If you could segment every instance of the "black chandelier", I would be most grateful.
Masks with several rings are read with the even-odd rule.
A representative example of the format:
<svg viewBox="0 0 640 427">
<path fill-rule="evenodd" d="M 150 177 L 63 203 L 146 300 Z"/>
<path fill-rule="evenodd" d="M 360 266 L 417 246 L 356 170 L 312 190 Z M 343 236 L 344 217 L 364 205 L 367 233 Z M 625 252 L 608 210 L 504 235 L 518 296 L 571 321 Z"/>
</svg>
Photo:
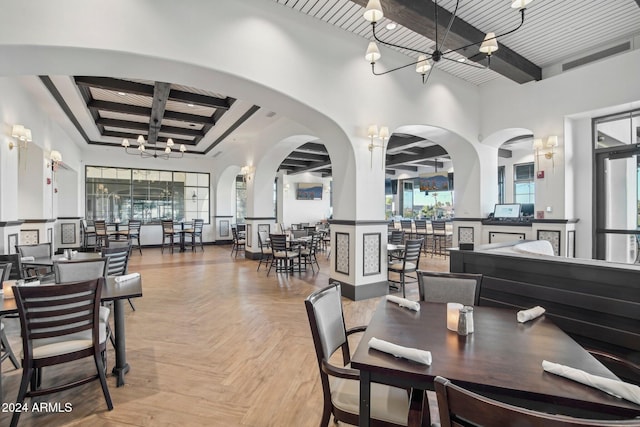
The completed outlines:
<svg viewBox="0 0 640 427">
<path fill-rule="evenodd" d="M 133 150 L 128 139 L 123 139 L 122 144 L 127 154 L 138 155 L 144 158 L 161 158 L 167 160 L 171 158 L 182 158 L 186 149 L 185 144 L 180 144 L 178 153 L 173 151 L 174 141 L 170 138 L 167 139 L 165 148 L 163 150 L 155 144 L 147 150 L 144 137 L 141 134 L 137 139 L 138 146 L 136 150 L 131 152 L 128 150 Z"/>
<path fill-rule="evenodd" d="M 493 32 L 488 32 L 483 40 L 475 42 L 453 49 L 443 50 L 445 42 L 457 13 L 460 0 L 456 1 L 456 5 L 448 24 L 443 38 L 439 41 L 438 32 L 438 1 L 434 0 L 435 46 L 432 52 L 423 51 L 385 41 L 379 38 L 376 32 L 376 25 L 384 16 L 380 0 L 369 0 L 363 16 L 372 26 L 372 30 L 375 41 L 371 41 L 368 46 L 365 57 L 371 64 L 372 73 L 377 76 L 386 74 L 415 65 L 417 73 L 421 74 L 423 85 L 427 82 L 435 64 L 442 60 L 446 60 L 461 63 L 475 68 L 486 69 L 490 66 L 491 55 L 498 50 L 497 39 L 514 32 L 521 28 L 524 23 L 526 6 L 533 0 L 512 0 L 511 8 L 519 9 L 521 17 L 520 24 L 514 29 L 498 35 Z M 376 42 L 388 46 L 411 51 L 419 54 L 417 61 L 382 72 L 376 72 L 375 63 L 381 56 Z M 479 51 L 487 56 L 487 66 L 460 61 L 446 56 L 451 53 L 461 51 L 476 45 L 480 45 Z"/>
</svg>

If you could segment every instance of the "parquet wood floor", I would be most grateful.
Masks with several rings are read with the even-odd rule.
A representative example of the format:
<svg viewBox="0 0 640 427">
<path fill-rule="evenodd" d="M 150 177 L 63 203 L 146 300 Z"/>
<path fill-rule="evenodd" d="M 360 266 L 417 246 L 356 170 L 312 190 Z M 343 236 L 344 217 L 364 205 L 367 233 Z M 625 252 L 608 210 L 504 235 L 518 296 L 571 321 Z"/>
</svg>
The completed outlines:
<svg viewBox="0 0 640 427">
<path fill-rule="evenodd" d="M 241 255 L 236 258 L 230 257 L 230 246 L 206 246 L 205 252 L 161 254 L 160 249 L 148 248 L 132 255 L 129 270 L 141 272 L 143 279 L 143 298 L 134 300 L 136 312 L 127 307 L 126 322 L 127 357 L 131 368 L 124 387 L 117 388 L 113 377 L 108 378 L 115 410 L 107 411 L 98 383 L 94 382 L 65 392 L 40 398 L 35 401 L 73 405 L 69 413 L 23 413 L 19 425 L 24 427 L 47 426 L 248 426 L 252 427 L 285 426 L 317 426 L 321 416 L 322 396 L 317 365 L 303 301 L 308 294 L 328 284 L 328 262 L 322 252 L 319 257 L 321 270 L 314 275 L 311 271 L 287 277 L 273 272 L 267 277 L 265 268 L 256 273 L 257 261 L 247 260 Z M 380 298 L 356 302 L 343 299 L 347 327 L 367 324 Z M 15 401 L 22 371 L 13 369 L 8 360 L 2 364 L 4 402 Z M 44 383 L 91 370 L 91 359 L 59 369 L 50 368 L 44 371 Z M 448 258 L 423 256 L 420 263 L 422 269 L 448 271 Z M 14 318 L 4 321 L 13 348 L 20 352 L 19 326 Z M 417 299 L 417 286 L 408 285 L 408 298 Z M 0 416 L 0 426 L 9 425 L 10 414 L 3 412 Z M 111 349 L 108 356 L 109 371 L 113 365 L 114 355 Z"/>
</svg>

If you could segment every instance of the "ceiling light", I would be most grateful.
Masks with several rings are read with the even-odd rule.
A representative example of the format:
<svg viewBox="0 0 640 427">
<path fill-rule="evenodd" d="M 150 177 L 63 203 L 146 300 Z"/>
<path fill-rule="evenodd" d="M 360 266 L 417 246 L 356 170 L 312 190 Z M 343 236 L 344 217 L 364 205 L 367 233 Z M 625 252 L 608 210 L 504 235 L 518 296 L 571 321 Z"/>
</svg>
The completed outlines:
<svg viewBox="0 0 640 427">
<path fill-rule="evenodd" d="M 118 92 L 117 91 L 118 95 L 122 96 L 124 96 L 127 94 L 124 92 Z"/>
<path fill-rule="evenodd" d="M 459 58 L 457 61 L 461 63 L 464 63 L 466 60 L 466 58 L 462 57 L 463 58 Z"/>
<path fill-rule="evenodd" d="M 526 6 L 533 0 L 514 0 L 510 6 L 519 10 L 521 17 L 519 25 L 515 28 L 495 36 L 494 32 L 487 33 L 483 40 L 452 49 L 445 49 L 445 42 L 457 13 L 460 1 L 457 0 L 443 38 L 438 38 L 438 1 L 434 0 L 435 18 L 435 38 L 436 44 L 432 51 L 428 52 L 397 44 L 380 39 L 376 33 L 376 24 L 385 16 L 382 9 L 381 0 L 369 0 L 363 15 L 364 19 L 371 23 L 374 40 L 369 43 L 365 57 L 371 65 L 372 73 L 377 76 L 386 74 L 415 65 L 418 73 L 422 75 L 423 85 L 427 82 L 432 70 L 440 60 L 456 61 L 472 67 L 483 69 L 489 68 L 492 54 L 499 49 L 497 39 L 503 36 L 513 33 L 522 27 L 524 23 Z M 418 55 L 417 61 L 382 72 L 375 72 L 375 62 L 380 59 L 381 55 L 376 42 L 387 46 L 412 52 Z M 484 66 L 449 57 L 448 54 L 465 50 L 470 47 L 480 45 L 479 51 L 485 54 L 487 59 L 487 65 Z"/>
<path fill-rule="evenodd" d="M 180 144 L 179 152 L 175 152 L 171 149 L 176 145 L 172 138 L 167 139 L 164 149 L 156 144 L 149 148 L 147 152 L 146 142 L 143 136 L 139 135 L 137 139 L 138 146 L 137 147 L 137 151 L 130 152 L 131 145 L 128 139 L 123 139 L 121 145 L 121 146 L 125 148 L 125 153 L 133 155 L 138 155 L 144 158 L 152 157 L 153 158 L 161 158 L 166 160 L 170 158 L 182 158 L 187 150 L 184 144 Z"/>
<path fill-rule="evenodd" d="M 188 103 L 187 106 L 190 107 L 194 107 L 194 104 L 192 103 Z"/>
<path fill-rule="evenodd" d="M 385 27 L 387 30 L 392 31 L 396 29 L 397 28 L 397 24 L 392 22 L 390 23 L 388 23 Z"/>
</svg>

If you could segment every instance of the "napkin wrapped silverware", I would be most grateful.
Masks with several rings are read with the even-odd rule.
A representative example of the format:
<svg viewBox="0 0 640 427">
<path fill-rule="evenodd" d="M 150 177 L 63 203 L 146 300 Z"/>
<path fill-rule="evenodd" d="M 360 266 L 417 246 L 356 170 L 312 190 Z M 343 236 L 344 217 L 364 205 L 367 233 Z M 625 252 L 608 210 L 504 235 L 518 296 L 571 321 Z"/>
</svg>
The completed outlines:
<svg viewBox="0 0 640 427">
<path fill-rule="evenodd" d="M 133 273 L 129 274 L 120 276 L 116 276 L 115 279 L 116 283 L 124 282 L 125 281 L 134 279 L 140 277 L 140 273 Z"/>
<path fill-rule="evenodd" d="M 405 307 L 410 309 L 414 311 L 420 311 L 420 306 L 419 302 L 413 301 L 403 298 L 392 295 L 387 295 L 386 297 L 387 301 L 389 301 L 397 304 L 401 307 Z"/>
<path fill-rule="evenodd" d="M 640 405 L 640 387 L 635 385 L 616 380 L 598 376 L 573 368 L 563 365 L 543 360 L 542 366 L 545 371 L 573 380 L 592 387 L 597 388 L 610 394 L 617 397 L 623 398 Z"/>
<path fill-rule="evenodd" d="M 401 357 L 407 359 L 426 365 L 430 365 L 432 361 L 431 353 L 428 351 L 412 348 L 400 346 L 389 342 L 372 337 L 368 343 L 369 347 L 384 352 L 391 354 L 397 357 Z"/>
<path fill-rule="evenodd" d="M 518 322 L 523 323 L 536 318 L 544 314 L 546 310 L 542 306 L 537 306 L 527 310 L 522 310 L 517 313 L 517 318 Z"/>
</svg>

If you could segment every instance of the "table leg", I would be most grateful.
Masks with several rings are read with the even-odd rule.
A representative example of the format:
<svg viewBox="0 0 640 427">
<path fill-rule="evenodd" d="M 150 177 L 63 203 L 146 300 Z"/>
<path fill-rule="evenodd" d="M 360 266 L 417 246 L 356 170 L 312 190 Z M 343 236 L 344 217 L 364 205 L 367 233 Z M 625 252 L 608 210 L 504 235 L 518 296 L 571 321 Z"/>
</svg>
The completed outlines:
<svg viewBox="0 0 640 427">
<path fill-rule="evenodd" d="M 185 242 L 185 233 L 181 232 L 180 235 L 180 252 L 184 252 L 186 251 Z"/>
<path fill-rule="evenodd" d="M 117 388 L 125 384 L 124 375 L 128 372 L 130 368 L 126 360 L 125 328 L 124 310 L 123 299 L 118 299 L 114 301 L 114 321 L 115 343 L 116 362 L 112 371 L 113 375 L 117 377 Z"/>
<path fill-rule="evenodd" d="M 369 427 L 370 423 L 370 398 L 371 376 L 370 372 L 362 370 L 360 372 L 360 394 L 359 427 Z"/>
</svg>

